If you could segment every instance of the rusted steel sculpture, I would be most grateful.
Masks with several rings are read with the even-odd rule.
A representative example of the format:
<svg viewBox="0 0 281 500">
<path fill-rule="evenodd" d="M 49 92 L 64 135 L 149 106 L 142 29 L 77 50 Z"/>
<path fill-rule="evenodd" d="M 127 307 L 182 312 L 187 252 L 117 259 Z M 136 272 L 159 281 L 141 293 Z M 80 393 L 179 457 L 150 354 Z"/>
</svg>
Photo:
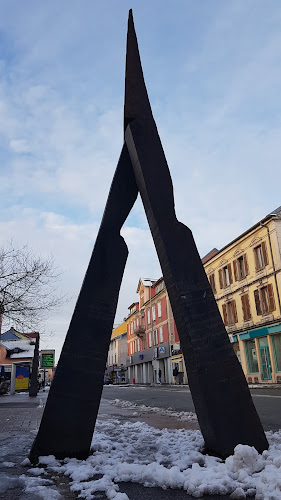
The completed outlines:
<svg viewBox="0 0 281 500">
<path fill-rule="evenodd" d="M 130 10 L 128 25 L 124 117 L 125 140 L 110 191 L 100 229 L 89 265 L 68 331 L 37 437 L 34 442 L 30 455 L 32 462 L 40 455 L 54 454 L 58 458 L 71 457 L 84 458 L 88 456 L 101 396 L 107 355 L 121 282 L 128 252 L 120 230 L 132 207 L 139 191 L 141 196 L 159 259 L 178 331 L 186 365 L 191 393 L 207 451 L 225 458 L 232 453 L 238 443 L 252 445 L 260 452 L 267 448 L 268 444 L 240 365 L 231 345 L 194 241 L 190 229 L 178 221 L 175 214 L 172 181 L 151 109 L 144 81 L 132 14 Z"/>
</svg>

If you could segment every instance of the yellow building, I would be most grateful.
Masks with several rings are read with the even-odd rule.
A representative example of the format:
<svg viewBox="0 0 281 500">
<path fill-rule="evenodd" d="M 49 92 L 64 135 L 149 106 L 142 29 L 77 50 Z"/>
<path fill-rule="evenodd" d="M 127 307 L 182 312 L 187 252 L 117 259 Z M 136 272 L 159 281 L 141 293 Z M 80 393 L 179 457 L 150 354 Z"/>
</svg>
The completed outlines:
<svg viewBox="0 0 281 500">
<path fill-rule="evenodd" d="M 231 341 L 249 383 L 281 383 L 281 306 L 280 302 L 281 288 L 281 206 L 276 210 L 267 216 L 229 244 L 219 251 L 214 250 L 203 259 L 204 266 L 211 285 L 221 314 Z"/>
</svg>

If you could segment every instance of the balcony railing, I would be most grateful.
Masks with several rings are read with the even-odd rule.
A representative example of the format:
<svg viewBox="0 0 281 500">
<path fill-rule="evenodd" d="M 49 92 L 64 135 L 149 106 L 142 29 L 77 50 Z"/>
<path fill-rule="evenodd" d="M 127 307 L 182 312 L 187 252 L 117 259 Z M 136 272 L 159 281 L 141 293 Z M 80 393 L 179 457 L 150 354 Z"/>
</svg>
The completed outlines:
<svg viewBox="0 0 281 500">
<path fill-rule="evenodd" d="M 145 328 L 141 326 L 137 326 L 134 331 L 134 334 L 141 338 L 144 337 L 145 333 Z"/>
</svg>

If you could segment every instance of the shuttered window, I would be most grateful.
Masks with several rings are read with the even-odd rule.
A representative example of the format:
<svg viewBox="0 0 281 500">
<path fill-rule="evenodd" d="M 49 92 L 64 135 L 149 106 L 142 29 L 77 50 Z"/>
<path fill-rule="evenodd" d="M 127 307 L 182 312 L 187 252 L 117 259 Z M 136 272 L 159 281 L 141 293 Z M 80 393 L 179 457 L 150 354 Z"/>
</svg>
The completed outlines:
<svg viewBox="0 0 281 500">
<path fill-rule="evenodd" d="M 274 293 L 272 284 L 270 284 L 266 286 L 254 291 L 255 302 L 256 306 L 257 315 L 260 315 L 268 313 L 273 311 L 276 309 L 275 302 Z"/>
<path fill-rule="evenodd" d="M 249 299 L 249 295 L 247 294 L 243 294 L 241 297 L 242 307 L 243 317 L 244 321 L 247 321 L 251 319 L 251 312 Z"/>
<path fill-rule="evenodd" d="M 209 280 L 213 293 L 216 294 L 215 276 L 216 275 L 212 274 L 209 276 Z"/>
<path fill-rule="evenodd" d="M 248 261 L 246 253 L 237 259 L 233 262 L 234 275 L 235 281 L 239 281 L 245 278 L 249 273 Z"/>
<path fill-rule="evenodd" d="M 156 319 L 156 315 L 155 306 L 152 306 L 152 321 L 155 321 Z"/>
<path fill-rule="evenodd" d="M 255 266 L 257 271 L 264 268 L 267 264 L 268 266 L 268 256 L 267 251 L 266 242 L 262 242 L 262 243 L 254 248 Z"/>
<path fill-rule="evenodd" d="M 158 318 L 162 317 L 161 316 L 161 302 L 158 302 L 157 304 L 158 314 Z"/>
<path fill-rule="evenodd" d="M 238 322 L 238 318 L 237 313 L 236 304 L 235 300 L 232 300 L 223 305 L 223 317 L 225 325 L 226 326 L 234 325 L 234 324 Z"/>
<path fill-rule="evenodd" d="M 228 265 L 219 270 L 219 279 L 220 287 L 221 289 L 225 288 L 229 286 L 233 283 L 233 279 L 232 274 L 231 264 L 228 264 Z"/>
</svg>

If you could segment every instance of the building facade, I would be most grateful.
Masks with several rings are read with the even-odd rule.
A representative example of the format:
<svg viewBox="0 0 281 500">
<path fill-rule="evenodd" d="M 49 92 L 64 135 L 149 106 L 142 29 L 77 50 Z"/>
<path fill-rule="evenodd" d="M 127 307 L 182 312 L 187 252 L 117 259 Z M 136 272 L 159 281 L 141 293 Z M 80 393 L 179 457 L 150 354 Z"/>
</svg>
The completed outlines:
<svg viewBox="0 0 281 500">
<path fill-rule="evenodd" d="M 126 383 L 127 381 L 127 369 L 126 365 L 127 357 L 127 325 L 125 321 L 123 323 L 113 330 L 109 347 L 106 369 L 106 374 L 110 379 L 113 384 Z"/>
<path fill-rule="evenodd" d="M 131 383 L 149 384 L 154 383 L 174 383 L 173 369 L 176 365 L 180 373 L 177 381 L 186 382 L 186 374 L 182 364 L 178 362 L 176 346 L 180 344 L 167 292 L 163 278 L 156 280 L 140 278 L 137 289 L 139 297 L 138 302 L 134 302 L 129 308 L 129 315 L 127 319 L 128 355 L 127 363 L 128 369 L 128 381 Z M 171 354 L 174 354 L 174 359 L 172 360 Z"/>
<path fill-rule="evenodd" d="M 267 216 L 221 250 L 215 252 L 208 258 L 203 259 L 205 269 L 231 342 L 241 364 L 248 383 L 281 383 L 281 306 L 280 302 L 281 290 L 281 206 L 273 213 Z"/>
</svg>

